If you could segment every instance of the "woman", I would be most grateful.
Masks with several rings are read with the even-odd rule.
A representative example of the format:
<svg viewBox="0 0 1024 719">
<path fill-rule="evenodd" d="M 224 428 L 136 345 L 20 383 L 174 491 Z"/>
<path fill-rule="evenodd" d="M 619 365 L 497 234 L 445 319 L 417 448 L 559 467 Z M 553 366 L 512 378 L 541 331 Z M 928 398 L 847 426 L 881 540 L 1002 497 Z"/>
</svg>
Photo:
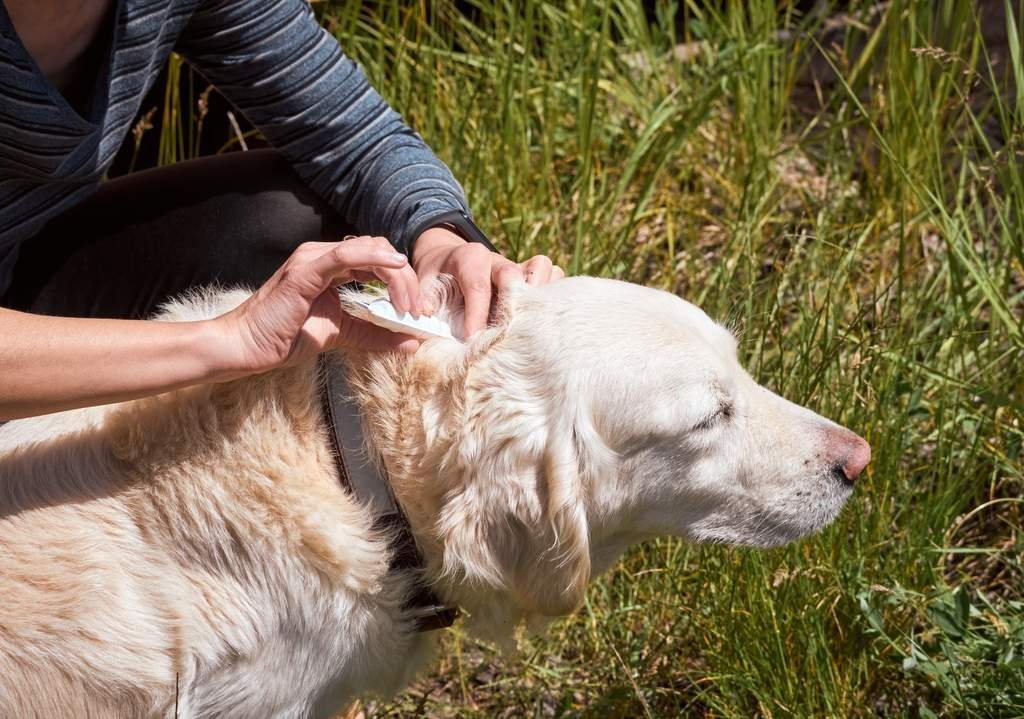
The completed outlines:
<svg viewBox="0 0 1024 719">
<path fill-rule="evenodd" d="M 419 284 L 441 272 L 453 274 L 465 294 L 467 336 L 485 326 L 493 292 L 520 278 L 537 285 L 563 275 L 546 257 L 535 257 L 520 266 L 495 253 L 472 223 L 462 190 L 449 171 L 369 86 L 361 71 L 318 24 L 305 0 L 4 0 L 0 8 L 0 338 L 0 420 L 124 400 L 265 371 L 334 346 L 415 351 L 417 341 L 362 323 L 341 312 L 333 287 L 354 279 L 382 279 L 399 311 L 420 312 Z M 275 149 L 195 160 L 99 184 L 139 111 L 139 104 L 172 49 L 180 53 L 261 130 Z M 204 323 L 159 323 L 141 320 L 168 296 L 211 282 L 262 285 L 238 310 Z"/>
</svg>

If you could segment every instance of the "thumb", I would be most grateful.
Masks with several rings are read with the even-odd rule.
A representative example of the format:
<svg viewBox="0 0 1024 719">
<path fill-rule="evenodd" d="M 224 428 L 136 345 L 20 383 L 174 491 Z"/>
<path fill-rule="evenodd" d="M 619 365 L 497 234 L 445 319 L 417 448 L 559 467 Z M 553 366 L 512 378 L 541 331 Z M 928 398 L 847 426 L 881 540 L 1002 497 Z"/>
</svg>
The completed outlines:
<svg viewBox="0 0 1024 719">
<path fill-rule="evenodd" d="M 393 332 L 353 317 L 343 312 L 339 333 L 332 347 L 375 352 L 396 352 L 411 354 L 417 350 L 420 344 L 419 340 L 409 335 Z"/>
</svg>

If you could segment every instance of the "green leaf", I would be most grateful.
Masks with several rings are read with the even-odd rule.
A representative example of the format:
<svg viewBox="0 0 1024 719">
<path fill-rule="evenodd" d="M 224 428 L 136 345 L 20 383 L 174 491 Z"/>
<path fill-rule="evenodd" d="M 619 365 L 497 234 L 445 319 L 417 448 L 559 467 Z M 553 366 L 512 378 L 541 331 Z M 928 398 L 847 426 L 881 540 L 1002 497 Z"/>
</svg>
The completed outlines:
<svg viewBox="0 0 1024 719">
<path fill-rule="evenodd" d="M 955 610 L 948 604 L 942 605 L 934 605 L 928 609 L 928 615 L 944 634 L 955 639 L 959 639 L 963 637 L 964 633 L 964 628 Z"/>
<path fill-rule="evenodd" d="M 884 627 L 884 623 L 881 614 L 867 602 L 868 597 L 868 593 L 860 593 L 858 596 L 859 605 L 861 610 L 871 627 L 880 634 L 885 634 Z"/>
</svg>

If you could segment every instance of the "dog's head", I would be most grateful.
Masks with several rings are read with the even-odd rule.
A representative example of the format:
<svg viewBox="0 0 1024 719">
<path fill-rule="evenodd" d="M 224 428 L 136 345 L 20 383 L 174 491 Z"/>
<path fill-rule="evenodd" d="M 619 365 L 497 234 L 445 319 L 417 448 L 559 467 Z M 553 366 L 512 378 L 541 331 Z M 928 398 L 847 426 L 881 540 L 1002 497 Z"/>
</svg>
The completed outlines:
<svg viewBox="0 0 1024 719">
<path fill-rule="evenodd" d="M 501 596 L 511 608 L 551 616 L 576 608 L 588 579 L 612 564 L 630 544 L 656 535 L 677 535 L 693 540 L 766 547 L 783 544 L 820 530 L 837 516 L 871 455 L 867 443 L 854 433 L 759 386 L 737 363 L 735 338 L 696 307 L 668 293 L 616 281 L 580 277 L 536 287 L 521 286 L 509 294 L 501 321 L 448 359 L 466 368 L 457 374 L 461 397 L 452 406 L 451 428 L 432 459 L 443 494 L 433 526 L 433 538 L 441 549 L 444 576 L 452 579 L 463 604 L 491 589 L 485 606 Z M 420 351 L 430 363 L 452 350 L 428 345 Z M 425 416 L 442 423 L 443 410 L 427 410 Z"/>
</svg>

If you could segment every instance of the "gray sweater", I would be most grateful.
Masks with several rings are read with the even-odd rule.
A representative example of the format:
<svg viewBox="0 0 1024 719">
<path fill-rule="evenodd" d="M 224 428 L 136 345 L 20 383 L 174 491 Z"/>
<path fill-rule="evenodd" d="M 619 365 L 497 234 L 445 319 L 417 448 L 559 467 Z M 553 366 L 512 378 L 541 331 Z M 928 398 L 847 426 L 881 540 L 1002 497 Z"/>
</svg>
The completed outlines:
<svg viewBox="0 0 1024 719">
<path fill-rule="evenodd" d="M 18 38 L 8 14 L 0 2 L 0 295 L 8 288 L 19 244 L 36 234 L 48 220 L 81 201 L 97 188 L 140 110 L 140 103 L 172 50 L 177 51 L 237 107 L 289 161 L 304 181 L 361 232 L 388 237 L 399 250 L 408 252 L 415 236 L 442 215 L 470 218 L 464 194 L 449 170 L 369 85 L 361 69 L 342 53 L 335 39 L 318 25 L 306 0 L 118 0 L 109 55 L 105 56 L 84 118 L 47 81 Z"/>
</svg>

